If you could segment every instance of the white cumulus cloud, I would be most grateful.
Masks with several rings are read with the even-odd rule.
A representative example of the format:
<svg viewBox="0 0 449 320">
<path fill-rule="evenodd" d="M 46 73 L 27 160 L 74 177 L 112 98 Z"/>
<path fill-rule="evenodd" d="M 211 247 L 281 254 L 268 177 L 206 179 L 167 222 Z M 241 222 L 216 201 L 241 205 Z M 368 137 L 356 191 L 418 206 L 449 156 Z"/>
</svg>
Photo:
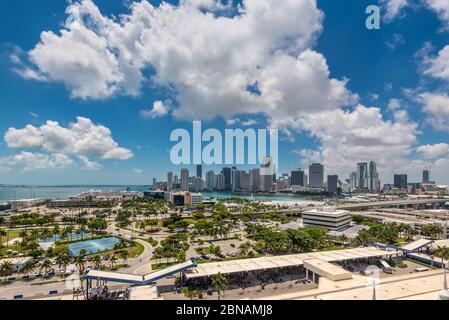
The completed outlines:
<svg viewBox="0 0 449 320">
<path fill-rule="evenodd" d="M 21 167 L 23 173 L 39 170 L 54 169 L 64 169 L 69 167 L 73 164 L 73 160 L 66 155 L 59 153 L 48 154 L 28 152 L 22 151 L 22 152 L 14 156 L 0 158 L 0 167 L 6 171 L 13 167 Z"/>
<path fill-rule="evenodd" d="M 97 157 L 102 159 L 115 160 L 127 160 L 133 156 L 131 150 L 121 147 L 112 137 L 111 131 L 106 127 L 101 125 L 95 124 L 88 118 L 78 117 L 76 123 L 71 123 L 66 127 L 61 126 L 58 122 L 52 121 L 48 121 L 43 125 L 39 127 L 28 125 L 21 129 L 11 128 L 5 133 L 4 140 L 8 147 L 28 149 L 33 148 L 39 148 L 50 153 L 62 153 L 67 155 L 71 155 L 89 157 Z"/>
<path fill-rule="evenodd" d="M 322 29 L 323 14 L 317 7 L 316 0 L 279 1 L 275 0 L 244 0 L 241 5 L 235 6 L 231 1 L 225 2 L 214 0 L 184 0 L 178 5 L 163 3 L 155 7 L 147 1 L 133 2 L 130 6 L 130 14 L 122 14 L 119 18 L 104 16 L 91 0 L 74 1 L 67 9 L 68 20 L 59 32 L 48 31 L 42 33 L 40 42 L 29 53 L 31 63 L 46 79 L 65 83 L 73 97 L 96 99 L 106 98 L 118 94 L 138 94 L 145 78 L 143 71 L 150 67 L 155 73 L 151 80 L 154 84 L 176 90 L 173 96 L 177 107 L 173 111 L 174 116 L 181 119 L 211 119 L 221 115 L 227 119 L 238 113 L 265 113 L 274 124 L 287 123 L 304 113 L 317 112 L 356 103 L 358 98 L 346 88 L 347 79 L 332 79 L 324 55 L 310 49 Z M 142 115 L 153 118 L 167 114 L 166 106 L 157 101 L 153 109 L 144 111 Z M 258 90 L 248 90 L 249 86 Z"/>
<path fill-rule="evenodd" d="M 153 104 L 153 108 L 150 110 L 142 110 L 140 113 L 141 117 L 145 119 L 154 119 L 162 117 L 168 114 L 170 110 L 170 108 L 168 105 L 161 101 L 155 101 Z"/>
<path fill-rule="evenodd" d="M 445 93 L 434 93 L 426 92 L 418 95 L 417 99 L 421 102 L 423 106 L 423 110 L 427 115 L 426 122 L 432 126 L 435 130 L 449 132 L 449 96 Z"/>
<path fill-rule="evenodd" d="M 444 143 L 440 143 L 438 144 L 428 145 L 424 145 L 420 146 L 417 148 L 417 152 L 422 154 L 426 159 L 434 159 L 443 157 L 449 155 L 449 144 Z"/>
</svg>

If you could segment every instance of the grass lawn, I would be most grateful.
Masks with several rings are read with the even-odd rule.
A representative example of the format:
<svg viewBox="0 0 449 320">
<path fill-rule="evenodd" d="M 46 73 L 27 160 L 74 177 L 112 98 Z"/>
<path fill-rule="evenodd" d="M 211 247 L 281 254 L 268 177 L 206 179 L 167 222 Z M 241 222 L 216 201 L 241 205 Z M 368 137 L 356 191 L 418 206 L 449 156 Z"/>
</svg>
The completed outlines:
<svg viewBox="0 0 449 320">
<path fill-rule="evenodd" d="M 98 256 L 105 256 L 109 255 L 110 256 L 114 254 L 119 255 L 120 251 L 124 250 L 128 251 L 129 255 L 128 258 L 133 258 L 137 257 L 142 254 L 145 248 L 142 244 L 135 242 L 134 242 L 132 246 L 126 248 L 114 250 L 110 250 L 101 252 L 94 253 L 89 255 L 87 255 L 89 259 Z"/>
<path fill-rule="evenodd" d="M 145 248 L 144 247 L 143 245 L 137 242 L 135 242 L 133 246 L 126 248 L 129 254 L 129 257 L 132 258 L 137 257 L 143 253 Z"/>
<path fill-rule="evenodd" d="M 169 267 L 173 265 L 175 265 L 175 264 L 173 261 L 172 263 L 168 263 L 152 264 L 151 266 L 153 271 L 154 270 L 158 270 L 163 269 Z"/>
<path fill-rule="evenodd" d="M 150 244 L 151 246 L 156 247 L 158 243 L 158 241 L 153 239 L 154 240 L 142 238 L 138 238 L 138 239 L 146 242 Z"/>
</svg>

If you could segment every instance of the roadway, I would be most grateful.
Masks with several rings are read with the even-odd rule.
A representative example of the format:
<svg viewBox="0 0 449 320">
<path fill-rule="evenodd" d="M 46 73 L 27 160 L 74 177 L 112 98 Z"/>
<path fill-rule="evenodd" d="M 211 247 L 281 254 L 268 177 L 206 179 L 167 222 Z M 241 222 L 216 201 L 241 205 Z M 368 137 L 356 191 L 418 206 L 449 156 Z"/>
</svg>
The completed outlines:
<svg viewBox="0 0 449 320">
<path fill-rule="evenodd" d="M 449 198 L 442 199 L 416 199 L 402 200 L 384 201 L 380 201 L 357 203 L 343 204 L 335 205 L 335 209 L 348 210 L 366 209 L 373 208 L 383 208 L 392 207 L 396 208 L 404 206 L 431 206 L 444 204 L 449 202 Z M 303 207 L 299 208 L 295 208 L 276 210 L 269 210 L 257 212 L 253 214 L 275 213 L 292 214 L 300 214 L 313 208 L 307 207 Z"/>
</svg>

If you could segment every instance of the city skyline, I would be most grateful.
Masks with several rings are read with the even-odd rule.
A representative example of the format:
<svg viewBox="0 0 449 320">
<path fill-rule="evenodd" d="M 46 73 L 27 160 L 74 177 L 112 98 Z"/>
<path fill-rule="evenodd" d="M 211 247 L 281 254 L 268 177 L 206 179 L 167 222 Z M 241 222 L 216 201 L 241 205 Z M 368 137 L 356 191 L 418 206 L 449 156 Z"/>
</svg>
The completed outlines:
<svg viewBox="0 0 449 320">
<path fill-rule="evenodd" d="M 205 128 L 214 128 L 223 132 L 225 128 L 262 129 L 276 127 L 280 129 L 279 173 L 319 162 L 339 177 L 350 175 L 354 163 L 375 161 L 382 183 L 393 183 L 395 173 L 408 173 L 410 181 L 419 181 L 425 168 L 432 168 L 432 179 L 449 186 L 449 153 L 447 77 L 449 30 L 444 8 L 438 8 L 423 0 L 414 5 L 404 0 L 401 6 L 392 6 L 390 1 L 358 1 L 349 7 L 325 1 L 301 1 L 285 4 L 270 0 L 264 8 L 253 0 L 237 1 L 228 5 L 218 2 L 183 1 L 184 7 L 176 1 L 168 1 L 164 8 L 159 1 L 121 3 L 102 0 L 65 2 L 52 0 L 32 10 L 24 10 L 34 3 L 25 0 L 16 6 L 4 0 L 0 5 L 0 17 L 4 27 L 0 32 L 1 69 L 0 74 L 2 116 L 0 120 L 0 184 L 150 184 L 153 177 L 162 180 L 169 171 L 178 172 L 183 167 L 170 164 L 170 132 L 177 128 L 191 130 L 191 120 L 202 120 Z M 381 5 L 382 21 L 380 30 L 367 30 L 365 8 L 374 2 Z M 133 27 L 141 51 L 132 46 L 122 38 Z M 161 33 L 153 32 L 152 27 L 129 17 L 146 17 L 155 25 L 161 25 Z M 235 32 L 230 36 L 217 21 L 220 17 Z M 265 24 L 278 24 L 276 32 L 260 32 Z M 203 174 L 211 169 L 218 171 L 221 166 L 203 167 Z M 239 31 L 241 25 L 248 27 L 248 35 Z M 182 21 L 189 21 L 189 28 L 182 28 Z M 279 16 L 271 15 L 274 9 L 279 10 Z M 209 47 L 217 51 L 213 59 Z M 237 51 L 232 43 L 241 44 Z M 234 52 L 246 57 L 242 60 Z M 203 28 L 206 23 L 212 28 Z"/>
<path fill-rule="evenodd" d="M 375 193 L 396 190 L 404 190 L 421 189 L 421 191 L 434 191 L 440 188 L 437 182 L 431 180 L 431 170 L 426 168 L 421 171 L 422 180 L 410 181 L 407 173 L 394 173 L 392 180 L 384 183 L 380 180 L 375 161 L 357 163 L 356 171 L 351 171 L 349 175 L 343 176 L 327 171 L 325 166 L 320 163 L 313 163 L 307 168 L 294 168 L 287 172 L 275 172 L 269 176 L 261 170 L 267 165 L 262 164 L 259 168 L 254 167 L 248 170 L 242 169 L 237 166 L 224 166 L 220 171 L 208 170 L 203 174 L 203 165 L 195 165 L 196 171 L 194 175 L 190 175 L 189 169 L 183 167 L 180 172 L 181 178 L 180 183 L 173 183 L 173 172 L 168 172 L 166 181 L 153 178 L 152 190 L 179 191 L 192 191 L 196 192 L 209 191 L 217 191 L 238 192 L 242 191 L 267 193 L 283 191 L 298 192 L 321 192 L 326 191 L 332 194 L 355 192 L 368 192 Z M 270 163 L 271 159 L 265 162 Z"/>
</svg>

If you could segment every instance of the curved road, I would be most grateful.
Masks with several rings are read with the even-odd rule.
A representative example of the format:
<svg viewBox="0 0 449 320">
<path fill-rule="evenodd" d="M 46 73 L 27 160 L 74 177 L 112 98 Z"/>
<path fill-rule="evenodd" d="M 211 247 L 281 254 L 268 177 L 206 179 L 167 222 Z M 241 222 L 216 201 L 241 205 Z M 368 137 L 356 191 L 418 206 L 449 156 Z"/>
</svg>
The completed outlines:
<svg viewBox="0 0 449 320">
<path fill-rule="evenodd" d="M 151 261 L 150 261 L 153 256 L 153 248 L 148 242 L 138 239 L 133 240 L 144 246 L 144 251 L 139 257 L 130 259 L 129 258 L 128 263 L 129 267 L 121 269 L 120 272 L 137 274 L 141 275 L 148 274 L 151 270 Z"/>
</svg>

